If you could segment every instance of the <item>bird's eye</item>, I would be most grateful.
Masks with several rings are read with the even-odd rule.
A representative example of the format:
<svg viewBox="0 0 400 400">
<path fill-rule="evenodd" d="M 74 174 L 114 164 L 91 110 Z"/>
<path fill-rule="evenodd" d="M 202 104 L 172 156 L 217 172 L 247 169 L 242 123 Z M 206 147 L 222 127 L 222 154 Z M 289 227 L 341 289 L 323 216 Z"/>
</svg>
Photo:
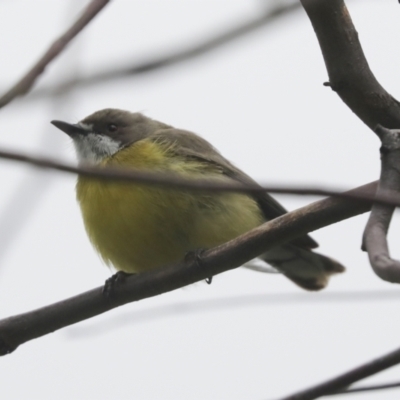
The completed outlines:
<svg viewBox="0 0 400 400">
<path fill-rule="evenodd" d="M 118 128 L 117 125 L 113 124 L 109 124 L 108 123 L 107 128 L 109 132 L 113 132 L 117 131 Z"/>
</svg>

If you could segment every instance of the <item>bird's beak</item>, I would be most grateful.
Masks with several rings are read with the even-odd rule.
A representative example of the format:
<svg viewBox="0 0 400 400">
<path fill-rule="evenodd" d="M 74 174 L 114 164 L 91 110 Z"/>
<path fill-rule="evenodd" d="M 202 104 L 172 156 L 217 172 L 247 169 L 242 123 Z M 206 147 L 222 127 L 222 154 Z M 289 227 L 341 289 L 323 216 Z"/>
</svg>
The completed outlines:
<svg viewBox="0 0 400 400">
<path fill-rule="evenodd" d="M 74 138 L 78 136 L 79 135 L 84 135 L 90 132 L 78 124 L 69 124 L 69 123 L 57 120 L 54 120 L 50 122 L 52 124 L 64 132 L 72 138 Z"/>
</svg>

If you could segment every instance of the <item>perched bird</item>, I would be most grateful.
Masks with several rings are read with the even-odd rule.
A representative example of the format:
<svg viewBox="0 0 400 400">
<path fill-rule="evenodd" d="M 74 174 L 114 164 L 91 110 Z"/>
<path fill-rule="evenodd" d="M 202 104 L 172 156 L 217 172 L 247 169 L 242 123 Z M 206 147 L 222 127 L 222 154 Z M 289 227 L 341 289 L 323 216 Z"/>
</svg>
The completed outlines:
<svg viewBox="0 0 400 400">
<path fill-rule="evenodd" d="M 107 264 L 127 273 L 135 273 L 158 268 L 182 260 L 188 252 L 214 247 L 228 241 L 265 222 L 288 212 L 268 194 L 210 193 L 161 188 L 147 185 L 95 180 L 79 175 L 76 189 L 86 231 L 93 245 Z M 178 129 L 140 114 L 116 109 L 104 109 L 89 116 L 75 125 L 60 121 L 51 122 L 72 138 L 80 164 L 129 168 L 164 173 L 174 173 L 186 178 L 212 178 L 227 182 L 236 182 L 256 184 L 252 179 L 225 159 L 212 145 L 192 132 Z M 344 271 L 344 267 L 334 260 L 310 250 L 318 246 L 310 236 L 304 236 L 268 251 L 260 257 L 302 288 L 310 290 L 319 290 L 326 286 L 330 275 Z"/>
</svg>

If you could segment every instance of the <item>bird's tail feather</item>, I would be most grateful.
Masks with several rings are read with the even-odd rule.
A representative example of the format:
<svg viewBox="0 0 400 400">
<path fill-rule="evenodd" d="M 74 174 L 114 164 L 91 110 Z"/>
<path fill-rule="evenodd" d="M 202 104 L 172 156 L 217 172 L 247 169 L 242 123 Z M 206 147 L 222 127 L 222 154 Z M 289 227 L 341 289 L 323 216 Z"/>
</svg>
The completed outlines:
<svg viewBox="0 0 400 400">
<path fill-rule="evenodd" d="M 280 271 L 288 278 L 301 287 L 307 290 L 314 291 L 320 290 L 326 287 L 331 275 L 344 272 L 345 268 L 340 263 L 333 259 L 307 249 L 301 248 L 291 244 L 287 244 L 272 249 L 262 255 L 260 258 Z"/>
</svg>

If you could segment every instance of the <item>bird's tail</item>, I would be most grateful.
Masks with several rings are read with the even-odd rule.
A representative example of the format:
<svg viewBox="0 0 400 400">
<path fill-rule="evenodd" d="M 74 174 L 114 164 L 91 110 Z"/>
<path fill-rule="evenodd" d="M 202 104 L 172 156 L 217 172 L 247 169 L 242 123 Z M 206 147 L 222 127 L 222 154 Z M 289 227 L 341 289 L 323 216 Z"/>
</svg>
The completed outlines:
<svg viewBox="0 0 400 400">
<path fill-rule="evenodd" d="M 280 271 L 288 278 L 301 287 L 306 290 L 315 291 L 323 289 L 327 285 L 331 275 L 344 272 L 345 268 L 341 264 L 335 260 L 307 249 L 301 248 L 295 245 L 287 244 L 272 249 L 262 255 L 260 258 Z"/>
</svg>

